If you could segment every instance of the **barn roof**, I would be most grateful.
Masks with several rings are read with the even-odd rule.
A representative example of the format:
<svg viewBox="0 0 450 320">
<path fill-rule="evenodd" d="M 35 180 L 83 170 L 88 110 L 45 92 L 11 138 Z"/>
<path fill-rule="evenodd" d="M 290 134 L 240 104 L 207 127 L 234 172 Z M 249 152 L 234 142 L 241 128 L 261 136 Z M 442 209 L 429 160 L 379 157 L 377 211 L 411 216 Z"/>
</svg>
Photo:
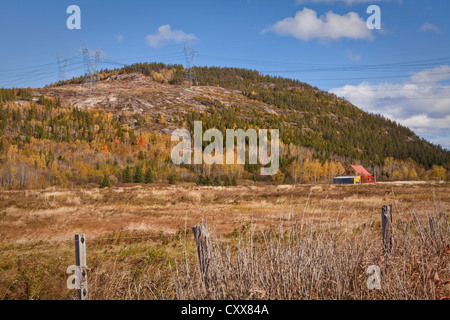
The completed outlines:
<svg viewBox="0 0 450 320">
<path fill-rule="evenodd" d="M 371 176 L 371 172 L 370 174 L 363 166 L 359 165 L 352 165 L 349 167 L 353 168 L 356 172 L 362 176 Z"/>
</svg>

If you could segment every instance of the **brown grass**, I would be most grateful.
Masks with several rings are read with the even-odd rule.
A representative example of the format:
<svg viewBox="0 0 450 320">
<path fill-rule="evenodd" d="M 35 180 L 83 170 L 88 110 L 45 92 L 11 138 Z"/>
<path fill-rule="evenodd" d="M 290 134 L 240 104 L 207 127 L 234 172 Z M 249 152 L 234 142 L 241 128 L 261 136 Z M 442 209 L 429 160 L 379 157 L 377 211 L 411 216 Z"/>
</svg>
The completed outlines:
<svg viewBox="0 0 450 320">
<path fill-rule="evenodd" d="M 95 299 L 435 299 L 448 294 L 448 287 L 440 287 L 436 296 L 433 278 L 437 271 L 443 283 L 450 280 L 449 255 L 443 254 L 450 241 L 448 206 L 450 202 L 449 184 L 384 184 L 372 186 L 322 186 L 270 187 L 170 187 L 74 190 L 14 191 L 0 193 L 0 269 L 0 299 L 74 299 L 75 293 L 66 289 L 66 268 L 74 262 L 73 234 L 81 232 L 87 234 L 90 298 Z M 209 277 L 203 282 L 199 273 L 195 244 L 189 228 L 203 221 L 211 228 L 213 247 Z M 394 250 L 388 258 L 382 254 L 380 217 L 381 205 L 394 204 Z M 368 290 L 366 269 L 371 265 L 378 265 L 382 272 L 382 290 Z M 433 216 L 439 225 L 434 235 L 429 232 L 428 216 Z"/>
<path fill-rule="evenodd" d="M 449 279 L 450 272 L 445 242 L 449 240 L 449 220 L 440 216 L 436 232 L 432 233 L 427 225 L 414 219 L 407 222 L 397 222 L 394 228 L 395 240 L 393 251 L 389 254 L 383 253 L 379 237 L 381 227 L 377 224 L 364 226 L 348 232 L 342 231 L 338 226 L 318 228 L 310 222 L 297 224 L 287 231 L 280 224 L 280 230 L 253 233 L 251 229 L 240 233 L 237 242 L 231 243 L 213 241 L 208 271 L 203 279 L 197 270 L 190 270 L 188 261 L 182 265 L 174 278 L 177 299 L 281 299 L 285 300 L 312 299 L 426 299 L 438 299 L 446 294 L 442 293 L 436 297 L 433 276 L 437 273 Z M 378 265 L 381 270 L 381 290 L 368 290 L 366 269 L 372 265 Z"/>
</svg>

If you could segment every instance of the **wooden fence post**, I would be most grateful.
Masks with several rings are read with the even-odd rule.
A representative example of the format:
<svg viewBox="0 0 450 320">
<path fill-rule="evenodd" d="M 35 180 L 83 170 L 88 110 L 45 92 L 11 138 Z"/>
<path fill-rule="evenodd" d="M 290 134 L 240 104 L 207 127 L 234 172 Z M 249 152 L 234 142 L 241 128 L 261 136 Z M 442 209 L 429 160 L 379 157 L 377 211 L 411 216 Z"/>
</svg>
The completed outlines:
<svg viewBox="0 0 450 320">
<path fill-rule="evenodd" d="M 197 249 L 200 268 L 201 273 L 203 282 L 206 278 L 208 270 L 210 257 L 209 246 L 210 248 L 209 239 L 209 235 L 205 224 L 201 224 L 193 227 L 194 238 L 195 238 Z"/>
<path fill-rule="evenodd" d="M 78 291 L 78 300 L 88 300 L 87 272 L 86 259 L 86 238 L 84 234 L 76 234 L 75 237 L 75 244 L 76 266 L 76 275 L 78 280 L 80 284 Z"/>
<path fill-rule="evenodd" d="M 390 253 L 392 249 L 392 205 L 385 205 L 382 209 L 382 239 L 383 251 L 386 253 Z"/>
<path fill-rule="evenodd" d="M 433 217 L 429 217 L 430 234 L 431 238 L 434 238 L 435 234 L 436 226 L 435 221 Z"/>
</svg>

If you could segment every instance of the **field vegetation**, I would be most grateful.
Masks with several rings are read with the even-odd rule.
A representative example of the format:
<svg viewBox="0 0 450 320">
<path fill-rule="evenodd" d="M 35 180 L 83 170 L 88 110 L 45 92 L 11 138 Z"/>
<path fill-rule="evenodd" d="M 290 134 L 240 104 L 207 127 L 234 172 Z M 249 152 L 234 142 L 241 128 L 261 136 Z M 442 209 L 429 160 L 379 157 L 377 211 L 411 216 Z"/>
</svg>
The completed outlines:
<svg viewBox="0 0 450 320">
<path fill-rule="evenodd" d="M 87 237 L 88 286 L 91 299 L 422 299 L 431 300 L 449 297 L 449 287 L 444 282 L 450 280 L 449 184 L 439 183 L 385 183 L 375 185 L 349 186 L 317 185 L 287 186 L 210 187 L 155 185 L 99 189 L 95 188 L 4 191 L 0 192 L 0 299 L 74 299 L 76 294 L 66 288 L 67 267 L 74 264 L 74 233 L 84 233 Z M 211 243 L 209 270 L 205 278 L 200 273 L 192 226 L 203 222 L 208 225 Z M 389 254 L 383 254 L 381 242 L 381 207 L 386 204 L 393 204 L 393 251 Z M 381 290 L 367 290 L 367 268 L 373 264 L 381 268 Z"/>
</svg>

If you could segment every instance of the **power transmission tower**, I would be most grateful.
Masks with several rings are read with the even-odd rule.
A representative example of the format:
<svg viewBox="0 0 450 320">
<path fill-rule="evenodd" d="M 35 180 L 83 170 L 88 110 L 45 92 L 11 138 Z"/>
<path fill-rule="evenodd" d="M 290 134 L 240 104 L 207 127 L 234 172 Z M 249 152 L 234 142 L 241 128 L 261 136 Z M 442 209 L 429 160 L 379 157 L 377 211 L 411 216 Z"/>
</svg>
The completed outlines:
<svg viewBox="0 0 450 320">
<path fill-rule="evenodd" d="M 84 65 L 86 73 L 86 77 L 84 85 L 90 87 L 90 93 L 92 96 L 93 85 L 98 79 L 98 67 L 100 63 L 100 58 L 104 57 L 104 53 L 99 50 L 93 50 L 87 47 L 83 47 L 77 50 L 83 55 Z"/>
<path fill-rule="evenodd" d="M 59 69 L 58 78 L 58 82 L 62 82 L 66 80 L 66 73 L 65 73 L 67 65 L 70 60 L 70 58 L 58 56 L 58 55 L 54 57 L 57 61 Z"/>
<path fill-rule="evenodd" d="M 193 49 L 184 46 L 182 49 L 185 55 L 186 65 L 185 67 L 186 69 L 185 73 L 184 78 L 185 81 L 189 81 L 189 87 L 191 87 L 193 82 L 197 80 L 195 72 L 194 68 L 193 70 L 194 64 L 194 60 L 199 56 L 199 52 Z"/>
</svg>

